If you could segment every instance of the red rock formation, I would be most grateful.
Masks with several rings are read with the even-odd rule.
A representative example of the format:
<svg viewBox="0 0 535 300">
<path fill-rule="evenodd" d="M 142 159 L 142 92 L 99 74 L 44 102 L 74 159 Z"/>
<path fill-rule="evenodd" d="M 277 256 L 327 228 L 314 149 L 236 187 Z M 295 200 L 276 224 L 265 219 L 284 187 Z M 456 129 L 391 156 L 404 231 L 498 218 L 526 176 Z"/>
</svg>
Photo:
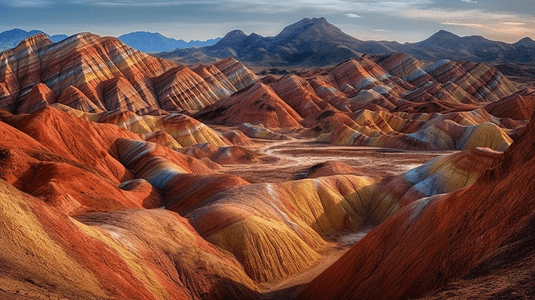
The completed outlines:
<svg viewBox="0 0 535 300">
<path fill-rule="evenodd" d="M 503 122 L 489 114 L 486 110 L 479 108 L 468 112 L 454 112 L 443 114 L 421 114 L 389 113 L 385 111 L 373 111 L 363 110 L 352 113 L 351 118 L 338 114 L 330 114 L 323 118 L 315 118 L 318 123 L 315 128 L 324 129 L 330 132 L 319 136 L 317 140 L 342 145 L 365 145 L 414 150 L 455 149 L 461 150 L 479 147 L 487 147 L 495 150 L 504 151 L 512 141 L 508 134 L 514 134 L 514 131 L 501 128 Z M 312 120 L 308 119 L 302 124 L 308 124 Z M 508 124 L 514 126 L 520 124 Z"/>
<path fill-rule="evenodd" d="M 57 102 L 81 111 L 90 113 L 94 113 L 103 112 L 105 108 L 100 107 L 85 96 L 80 90 L 73 86 L 69 86 L 68 88 L 64 90 L 57 101 Z"/>
<path fill-rule="evenodd" d="M 509 118 L 515 120 L 529 120 L 535 111 L 535 91 L 531 89 L 525 89 L 510 96 L 504 98 L 496 102 L 486 105 L 485 108 L 489 113 L 495 116 L 502 118 Z"/>
<path fill-rule="evenodd" d="M 422 113 L 435 113 L 433 112 L 445 113 L 455 111 L 468 111 L 476 109 L 479 105 L 469 104 L 462 104 L 447 102 L 437 100 L 435 101 L 430 101 L 419 103 L 408 101 L 404 101 L 399 105 L 392 109 L 393 112 L 404 112 L 413 114 Z"/>
<path fill-rule="evenodd" d="M 246 146 L 253 145 L 253 143 L 243 132 L 234 130 L 223 133 L 223 136 L 229 140 L 232 144 L 239 146 Z"/>
<path fill-rule="evenodd" d="M 199 144 L 185 148 L 179 149 L 177 151 L 199 159 L 207 158 L 214 162 L 218 164 L 235 164 L 239 163 L 244 164 L 256 162 L 256 156 L 257 156 L 255 152 L 242 147 L 234 146 L 218 147 L 212 144 L 208 143 L 202 143 L 204 144 Z"/>
<path fill-rule="evenodd" d="M 6 120 L 12 126 L 27 134 L 46 147 L 58 155 L 73 160 L 78 161 L 102 174 L 107 178 L 120 182 L 134 178 L 131 173 L 119 162 L 114 158 L 118 156 L 114 147 L 114 141 L 119 137 L 134 139 L 140 139 L 136 135 L 126 130 L 110 124 L 98 124 L 83 120 L 53 108 L 46 108 L 29 115 L 16 116 L 10 119 Z"/>
<path fill-rule="evenodd" d="M 0 121 L 1 135 L 0 147 L 6 152 L 0 172 L 2 178 L 22 191 L 43 199 L 50 205 L 69 215 L 75 215 L 89 211 L 111 211 L 132 208 L 152 208 L 161 206 L 161 199 L 152 186 L 141 183 L 124 185 L 120 184 L 134 178 L 133 173 L 124 167 L 118 160 L 122 145 L 115 143 L 118 138 L 128 138 L 131 143 L 145 144 L 139 137 L 124 129 L 108 124 L 99 124 L 80 119 L 53 108 L 45 108 L 29 115 L 8 117 L 4 119 L 10 126 Z M 176 152 L 168 148 L 154 145 L 152 153 L 164 156 L 188 172 L 213 173 L 204 163 Z"/>
<path fill-rule="evenodd" d="M 245 123 L 251 123 L 262 124 L 268 128 L 301 128 L 299 123 L 302 119 L 300 115 L 277 95 L 270 87 L 260 83 L 256 83 L 250 88 L 225 99 L 219 101 L 213 105 L 207 107 L 193 116 L 196 118 L 211 123 L 229 125 L 237 125 Z"/>
<path fill-rule="evenodd" d="M 535 202 L 533 196 L 535 192 L 533 172 L 535 160 L 531 154 L 535 149 L 535 119 L 532 119 L 526 131 L 505 153 L 501 162 L 494 168 L 488 171 L 472 186 L 444 196 L 437 196 L 420 200 L 403 209 L 374 230 L 358 243 L 339 260 L 310 283 L 301 294 L 301 299 L 404 299 L 421 296 L 440 288 L 452 281 L 463 278 L 476 282 L 478 278 L 485 275 L 487 284 L 494 284 L 492 277 L 486 276 L 505 268 L 515 268 L 514 262 L 530 256 L 533 243 L 533 225 L 535 221 Z M 504 291 L 509 287 L 505 285 L 496 289 Z M 443 293 L 444 298 L 455 293 Z"/>
<path fill-rule="evenodd" d="M 0 216 L 3 225 L 0 235 L 0 268 L 7 271 L 0 274 L 0 297 L 8 299 L 45 297 L 83 299 L 227 299 L 253 299 L 257 297 L 256 287 L 236 259 L 200 237 L 187 220 L 168 210 L 143 208 L 157 208 L 170 203 L 166 195 L 161 196 L 150 180 L 133 179 L 133 173 L 125 168 L 116 158 L 123 159 L 128 166 L 143 175 L 161 162 L 186 172 L 196 172 L 191 181 L 178 181 L 194 198 L 181 204 L 194 205 L 201 191 L 210 193 L 218 189 L 206 189 L 202 182 L 207 179 L 210 186 L 229 185 L 222 179 L 229 178 L 240 184 L 247 184 L 242 179 L 227 175 L 202 175 L 214 173 L 204 163 L 159 145 L 143 141 L 137 136 L 126 130 L 110 124 L 100 124 L 83 120 L 49 106 L 29 115 L 13 116 L 3 112 L 0 124 Z M 175 193 L 179 187 L 175 184 L 172 196 L 177 197 L 186 195 Z M 192 192 L 193 183 L 197 183 L 197 190 Z M 22 193 L 20 189 L 41 199 Z"/>
<path fill-rule="evenodd" d="M 136 90 L 132 84 L 124 77 L 118 77 L 109 80 L 102 83 L 102 97 L 103 95 L 105 110 L 110 111 L 120 109 L 128 110 L 137 113 L 147 112 L 153 107 L 158 107 L 156 103 L 152 105 L 144 101 L 140 94 Z M 76 107 L 69 105 L 74 108 Z"/>
<path fill-rule="evenodd" d="M 25 97 L 18 102 L 21 104 L 16 111 L 17 114 L 26 113 L 31 113 L 36 111 L 41 108 L 56 102 L 58 97 L 44 84 L 41 83 L 34 86 L 29 93 L 24 96 Z"/>
<path fill-rule="evenodd" d="M 274 91 L 302 117 L 305 118 L 316 115 L 323 110 L 326 109 L 332 108 L 332 106 L 318 97 L 308 82 L 299 76 L 294 75 L 290 75 L 282 78 L 270 85 Z"/>
</svg>

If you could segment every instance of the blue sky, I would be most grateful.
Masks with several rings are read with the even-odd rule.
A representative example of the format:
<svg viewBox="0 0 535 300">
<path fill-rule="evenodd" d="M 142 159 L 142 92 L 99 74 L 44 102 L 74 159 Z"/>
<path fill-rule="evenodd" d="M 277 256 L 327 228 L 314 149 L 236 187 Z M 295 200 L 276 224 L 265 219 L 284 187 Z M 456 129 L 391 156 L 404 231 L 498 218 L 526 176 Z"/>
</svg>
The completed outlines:
<svg viewBox="0 0 535 300">
<path fill-rule="evenodd" d="M 167 36 L 185 40 L 214 38 L 234 29 L 240 29 L 248 33 L 255 32 L 264 36 L 277 34 L 282 28 L 303 18 L 323 17 L 350 35 L 363 40 L 395 40 L 401 42 L 411 42 L 423 40 L 441 28 L 463 36 L 477 34 L 492 39 L 513 42 L 525 36 L 535 38 L 535 0 L 517 0 L 513 1 L 497 0 L 347 0 L 271 0 L 267 1 L 253 0 L 150 0 L 146 1 L 136 0 L 1 0 L 0 5 L 0 31 L 16 28 L 42 30 L 50 34 L 64 33 L 69 35 L 79 32 L 88 31 L 101 35 L 115 36 L 134 31 L 144 31 L 159 32 Z"/>
</svg>

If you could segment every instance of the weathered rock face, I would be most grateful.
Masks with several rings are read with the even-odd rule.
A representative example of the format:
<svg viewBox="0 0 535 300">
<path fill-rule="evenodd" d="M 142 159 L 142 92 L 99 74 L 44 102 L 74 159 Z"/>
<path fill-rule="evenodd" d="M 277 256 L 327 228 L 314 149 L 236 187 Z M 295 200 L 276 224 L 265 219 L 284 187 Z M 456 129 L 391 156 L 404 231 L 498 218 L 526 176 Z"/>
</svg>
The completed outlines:
<svg viewBox="0 0 535 300">
<path fill-rule="evenodd" d="M 438 294 L 445 298 L 458 296 L 462 292 L 455 289 L 465 287 L 469 293 L 471 283 L 488 298 L 509 292 L 522 287 L 522 282 L 533 276 L 533 269 L 523 269 L 518 263 L 533 261 L 533 225 L 535 221 L 534 176 L 535 161 L 533 157 L 535 134 L 535 119 L 532 119 L 525 133 L 508 149 L 495 167 L 487 171 L 470 187 L 445 195 L 421 199 L 407 206 L 370 233 L 334 264 L 309 284 L 301 295 L 301 299 L 401 299 L 414 298 L 436 290 L 455 280 L 464 278 L 464 285 L 448 285 L 449 290 Z M 508 282 L 502 280 L 504 274 L 519 274 Z M 481 282 L 493 285 L 492 289 L 482 288 Z"/>
<path fill-rule="evenodd" d="M 139 114 L 145 114 L 155 109 L 175 110 L 198 109 L 213 103 L 255 83 L 259 79 L 240 63 L 232 59 L 226 59 L 212 66 L 198 69 L 198 73 L 172 62 L 154 57 L 132 49 L 113 37 L 101 37 L 88 33 L 80 33 L 55 44 L 42 34 L 23 40 L 16 48 L 3 52 L 0 57 L 0 107 L 12 112 L 31 112 L 46 103 L 37 104 L 44 99 L 49 105 L 56 100 L 49 91 L 31 91 L 39 84 L 45 85 L 58 97 L 57 102 L 88 112 L 108 111 L 120 108 Z"/>
<path fill-rule="evenodd" d="M 21 100 L 21 105 L 17 109 L 16 114 L 26 113 L 31 113 L 37 111 L 37 110 L 53 103 L 57 102 L 57 95 L 44 84 L 41 83 L 34 86 L 29 93 L 25 95 L 25 99 Z"/>
<path fill-rule="evenodd" d="M 301 77 L 293 75 L 286 76 L 271 85 L 273 89 L 279 96 L 282 99 L 292 107 L 298 114 L 304 118 L 317 114 L 325 109 L 330 109 L 332 106 L 319 97 L 314 91 L 311 85 L 306 80 Z"/>
<path fill-rule="evenodd" d="M 366 210 L 372 222 L 378 224 L 386 220 L 403 207 L 415 201 L 423 198 L 441 194 L 446 194 L 471 185 L 483 174 L 485 170 L 493 166 L 501 157 L 503 153 L 486 148 L 476 148 L 456 153 L 439 157 L 428 162 L 401 175 L 392 178 L 388 178 L 373 186 L 369 187 L 373 192 L 372 196 L 368 199 L 370 207 Z"/>
</svg>

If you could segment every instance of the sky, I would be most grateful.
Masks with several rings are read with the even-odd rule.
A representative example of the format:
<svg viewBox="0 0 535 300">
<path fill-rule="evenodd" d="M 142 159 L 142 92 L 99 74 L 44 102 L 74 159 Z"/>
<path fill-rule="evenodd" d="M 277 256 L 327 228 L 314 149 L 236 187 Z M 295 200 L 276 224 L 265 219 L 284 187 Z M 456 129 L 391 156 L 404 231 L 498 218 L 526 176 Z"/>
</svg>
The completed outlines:
<svg viewBox="0 0 535 300">
<path fill-rule="evenodd" d="M 116 36 L 135 31 L 159 32 L 166 36 L 188 41 L 192 39 L 201 40 L 223 36 L 231 30 L 240 29 L 248 34 L 252 32 L 265 36 L 274 36 L 288 25 L 296 22 L 303 18 L 324 17 L 331 23 L 351 35 L 362 40 L 383 40 L 403 42 L 414 42 L 423 40 L 442 28 L 462 36 L 471 35 L 481 35 L 494 40 L 513 42 L 527 36 L 535 39 L 535 0 L 385 0 L 270 0 L 266 1 L 254 0 L 82 0 L 0 0 L 0 32 L 16 28 L 27 30 L 41 30 L 49 34 L 72 34 L 89 31 L 96 34 Z"/>
</svg>

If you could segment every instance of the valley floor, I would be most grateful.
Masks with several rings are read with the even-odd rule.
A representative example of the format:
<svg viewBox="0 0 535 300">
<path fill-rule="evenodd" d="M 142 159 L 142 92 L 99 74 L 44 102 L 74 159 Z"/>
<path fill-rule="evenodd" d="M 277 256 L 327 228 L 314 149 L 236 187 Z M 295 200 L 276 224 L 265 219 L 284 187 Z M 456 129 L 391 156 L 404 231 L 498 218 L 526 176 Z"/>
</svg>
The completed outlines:
<svg viewBox="0 0 535 300">
<path fill-rule="evenodd" d="M 252 139 L 255 144 L 247 148 L 254 151 L 259 155 L 256 163 L 225 165 L 220 172 L 239 176 L 252 183 L 263 182 L 280 182 L 295 179 L 306 170 L 318 164 L 331 161 L 342 162 L 355 168 L 361 172 L 354 175 L 364 175 L 381 179 L 402 174 L 438 156 L 454 153 L 452 151 L 420 152 L 380 148 L 352 146 L 336 146 L 314 142 L 314 139 L 303 139 L 294 134 L 290 140 L 277 141 L 260 139 Z M 365 236 L 373 227 L 368 227 L 355 232 L 344 232 L 323 238 L 328 241 L 318 252 L 322 257 L 319 262 L 307 270 L 298 274 L 292 275 L 280 281 L 265 283 L 260 285 L 262 300 L 275 300 L 296 299 L 300 289 L 336 261 L 353 245 Z"/>
<path fill-rule="evenodd" d="M 295 137 L 291 140 L 277 141 L 254 139 L 255 145 L 248 148 L 259 154 L 258 162 L 249 164 L 236 164 L 224 166 L 221 172 L 239 176 L 252 183 L 263 182 L 280 182 L 295 179 L 296 175 L 317 164 L 332 161 L 342 162 L 348 165 L 356 167 L 361 173 L 356 175 L 363 175 L 382 179 L 391 176 L 399 175 L 428 161 L 438 156 L 452 153 L 455 151 L 411 151 L 361 146 L 335 146 L 316 142 L 312 139 L 300 139 Z"/>
</svg>

